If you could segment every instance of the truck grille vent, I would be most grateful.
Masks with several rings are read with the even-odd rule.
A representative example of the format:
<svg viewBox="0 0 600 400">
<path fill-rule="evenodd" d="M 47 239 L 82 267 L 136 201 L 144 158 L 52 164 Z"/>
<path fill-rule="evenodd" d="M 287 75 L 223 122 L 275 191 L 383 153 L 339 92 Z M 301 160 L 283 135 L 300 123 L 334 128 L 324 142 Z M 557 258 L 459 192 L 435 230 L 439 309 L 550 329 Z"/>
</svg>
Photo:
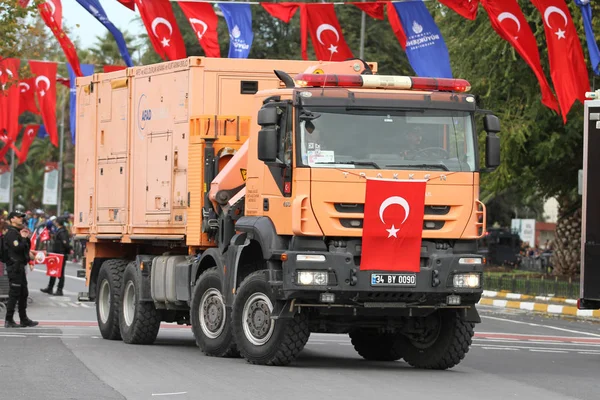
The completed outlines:
<svg viewBox="0 0 600 400">
<path fill-rule="evenodd" d="M 340 213 L 364 213 L 364 204 L 338 203 L 334 203 L 335 210 Z M 430 205 L 426 205 L 424 211 L 425 215 L 447 215 L 450 211 L 451 206 L 442 206 L 436 205 L 434 206 Z"/>
<path fill-rule="evenodd" d="M 358 229 L 363 228 L 363 219 L 353 218 L 340 218 L 339 220 L 341 225 L 345 228 Z M 443 228 L 445 224 L 445 221 L 431 221 L 425 220 L 423 223 L 423 230 L 439 230 Z"/>
</svg>

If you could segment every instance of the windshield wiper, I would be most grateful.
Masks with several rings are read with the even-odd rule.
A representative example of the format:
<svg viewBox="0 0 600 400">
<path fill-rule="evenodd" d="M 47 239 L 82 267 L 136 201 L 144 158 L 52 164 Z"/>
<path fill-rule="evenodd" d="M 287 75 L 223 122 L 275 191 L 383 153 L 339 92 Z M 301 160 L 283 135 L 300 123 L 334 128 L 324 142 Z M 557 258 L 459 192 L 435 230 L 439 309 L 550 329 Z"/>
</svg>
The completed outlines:
<svg viewBox="0 0 600 400">
<path fill-rule="evenodd" d="M 414 168 L 434 168 L 441 169 L 447 171 L 449 171 L 448 167 L 441 163 L 439 164 L 393 164 L 385 165 L 385 167 L 400 167 L 409 169 Z"/>
<path fill-rule="evenodd" d="M 339 164 L 343 165 L 344 164 L 360 166 L 372 166 L 377 169 L 382 169 L 375 162 L 369 161 L 336 161 L 332 162 L 317 162 L 313 164 Z"/>
</svg>

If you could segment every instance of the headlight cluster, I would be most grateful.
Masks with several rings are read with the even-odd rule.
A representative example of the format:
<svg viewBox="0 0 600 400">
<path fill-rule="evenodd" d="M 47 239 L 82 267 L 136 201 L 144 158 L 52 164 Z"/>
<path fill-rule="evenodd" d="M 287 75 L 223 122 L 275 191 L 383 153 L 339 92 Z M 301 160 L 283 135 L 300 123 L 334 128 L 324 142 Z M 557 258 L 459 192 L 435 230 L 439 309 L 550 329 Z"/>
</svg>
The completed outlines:
<svg viewBox="0 0 600 400">
<path fill-rule="evenodd" d="M 301 285 L 309 286 L 314 285 L 324 286 L 328 284 L 328 271 L 298 271 L 297 276 L 297 283 Z"/>
<path fill-rule="evenodd" d="M 453 276 L 453 286 L 456 288 L 479 288 L 481 285 L 481 275 L 477 273 L 460 273 L 462 274 L 457 274 Z"/>
</svg>

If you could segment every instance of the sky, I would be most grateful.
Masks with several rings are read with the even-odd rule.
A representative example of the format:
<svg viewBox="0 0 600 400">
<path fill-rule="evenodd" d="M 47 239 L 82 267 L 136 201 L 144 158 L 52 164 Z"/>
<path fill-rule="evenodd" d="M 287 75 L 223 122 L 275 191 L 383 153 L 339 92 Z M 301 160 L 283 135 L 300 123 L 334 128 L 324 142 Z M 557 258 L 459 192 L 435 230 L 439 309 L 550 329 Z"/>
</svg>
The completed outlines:
<svg viewBox="0 0 600 400">
<path fill-rule="evenodd" d="M 99 22 L 75 0 L 62 0 L 63 12 L 63 23 L 71 29 L 70 38 L 74 41 L 78 37 L 81 48 L 87 48 L 94 44 L 98 35 L 104 35 L 107 29 Z M 116 0 L 99 0 L 107 15 L 109 20 L 122 32 L 127 31 L 134 36 L 146 32 L 141 20 L 135 23 L 134 18 L 139 15 L 122 5 Z"/>
</svg>

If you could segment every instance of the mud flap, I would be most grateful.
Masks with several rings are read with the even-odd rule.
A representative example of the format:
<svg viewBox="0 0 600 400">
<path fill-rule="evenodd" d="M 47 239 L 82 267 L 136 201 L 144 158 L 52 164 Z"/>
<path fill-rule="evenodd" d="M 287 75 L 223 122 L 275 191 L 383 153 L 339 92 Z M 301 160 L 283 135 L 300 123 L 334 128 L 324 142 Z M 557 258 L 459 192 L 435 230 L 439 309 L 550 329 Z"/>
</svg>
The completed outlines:
<svg viewBox="0 0 600 400">
<path fill-rule="evenodd" d="M 271 319 L 275 320 L 282 319 L 292 319 L 296 313 L 296 310 L 293 304 L 295 300 L 288 300 L 284 302 L 278 302 L 273 311 L 271 315 Z"/>
<path fill-rule="evenodd" d="M 474 305 L 469 308 L 461 309 L 459 313 L 459 315 L 462 321 L 466 322 L 477 323 L 481 323 L 481 319 L 477 310 L 475 306 Z"/>
</svg>

